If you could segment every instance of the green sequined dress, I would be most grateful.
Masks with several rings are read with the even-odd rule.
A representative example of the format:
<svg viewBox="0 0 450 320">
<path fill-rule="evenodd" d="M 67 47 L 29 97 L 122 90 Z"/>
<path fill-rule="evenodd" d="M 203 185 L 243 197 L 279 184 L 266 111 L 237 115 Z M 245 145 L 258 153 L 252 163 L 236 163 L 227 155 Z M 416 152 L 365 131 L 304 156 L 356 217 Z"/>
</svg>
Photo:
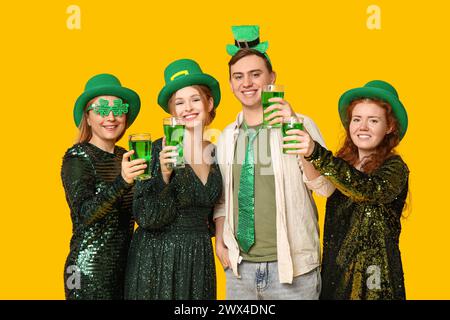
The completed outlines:
<svg viewBox="0 0 450 320">
<path fill-rule="evenodd" d="M 336 191 L 327 199 L 324 232 L 322 268 L 322 288 L 321 299 L 405 299 L 404 278 L 399 243 L 401 228 L 400 220 L 408 191 L 408 182 L 409 172 L 408 168 L 399 155 L 395 155 L 389 158 L 377 169 L 369 175 L 359 171 L 340 158 L 334 157 L 331 152 L 316 143 L 315 151 L 308 159 L 314 166 L 336 186 Z"/>
<path fill-rule="evenodd" d="M 129 255 L 125 288 L 125 299 L 149 300 L 156 299 L 171 299 L 208 300 L 216 298 L 216 283 L 215 264 L 211 238 L 213 234 L 213 209 L 220 196 L 222 189 L 222 183 L 220 171 L 217 164 L 211 165 L 207 181 L 204 185 L 189 165 L 182 169 L 175 170 L 168 185 L 164 184 L 161 174 L 159 156 L 161 149 L 161 139 L 153 143 L 151 169 L 152 175 L 151 179 L 136 184 L 133 206 L 133 212 L 138 226 L 133 237 Z"/>
<path fill-rule="evenodd" d="M 65 264 L 64 273 L 64 282 L 66 299 L 123 299 L 125 270 L 128 251 L 132 235 L 134 222 L 131 211 L 133 195 L 132 185 L 124 181 L 120 173 L 122 157 L 126 150 L 116 146 L 113 154 L 104 151 L 89 143 L 82 143 L 75 145 L 67 150 L 63 159 L 61 175 L 67 202 L 70 208 L 73 234 L 70 243 L 70 251 Z"/>
</svg>

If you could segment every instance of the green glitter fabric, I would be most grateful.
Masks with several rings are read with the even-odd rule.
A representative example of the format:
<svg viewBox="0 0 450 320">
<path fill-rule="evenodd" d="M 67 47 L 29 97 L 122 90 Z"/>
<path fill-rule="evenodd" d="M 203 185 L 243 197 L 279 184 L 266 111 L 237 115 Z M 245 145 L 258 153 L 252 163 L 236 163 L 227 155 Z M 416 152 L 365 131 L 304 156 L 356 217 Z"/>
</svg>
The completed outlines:
<svg viewBox="0 0 450 320">
<path fill-rule="evenodd" d="M 123 299 L 123 292 L 126 261 L 134 223 L 131 212 L 133 191 L 131 185 L 124 181 L 120 174 L 122 157 L 126 150 L 117 146 L 113 154 L 104 151 L 89 143 L 81 143 L 68 149 L 63 159 L 61 175 L 67 202 L 69 206 L 73 226 L 72 230 L 73 234 L 70 243 L 70 251 L 65 264 L 64 275 L 65 294 L 67 299 Z M 72 280 L 79 275 L 79 282 Z"/>
<path fill-rule="evenodd" d="M 321 299 L 405 299 L 405 292 L 403 271 L 399 243 L 401 228 L 400 220 L 408 191 L 409 169 L 399 155 L 395 155 L 387 159 L 380 167 L 370 174 L 362 173 L 340 158 L 334 157 L 331 152 L 317 144 L 313 153 L 308 159 L 319 172 L 325 176 L 336 186 L 337 190 L 327 199 L 324 232 L 322 268 L 322 288 Z"/>
</svg>

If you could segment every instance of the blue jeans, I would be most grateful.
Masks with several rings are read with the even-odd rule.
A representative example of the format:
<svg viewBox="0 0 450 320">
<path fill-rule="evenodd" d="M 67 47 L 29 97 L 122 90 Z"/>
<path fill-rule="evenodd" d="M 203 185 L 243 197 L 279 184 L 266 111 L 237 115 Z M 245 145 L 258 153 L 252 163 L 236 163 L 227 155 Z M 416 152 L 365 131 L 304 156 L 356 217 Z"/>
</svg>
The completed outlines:
<svg viewBox="0 0 450 320">
<path fill-rule="evenodd" d="M 305 274 L 294 278 L 292 284 L 282 283 L 279 282 L 277 262 L 265 262 L 259 263 L 242 261 L 238 266 L 241 279 L 235 276 L 229 267 L 226 271 L 226 299 L 231 300 L 318 300 L 320 295 L 321 287 L 321 277 L 319 267 Z"/>
</svg>

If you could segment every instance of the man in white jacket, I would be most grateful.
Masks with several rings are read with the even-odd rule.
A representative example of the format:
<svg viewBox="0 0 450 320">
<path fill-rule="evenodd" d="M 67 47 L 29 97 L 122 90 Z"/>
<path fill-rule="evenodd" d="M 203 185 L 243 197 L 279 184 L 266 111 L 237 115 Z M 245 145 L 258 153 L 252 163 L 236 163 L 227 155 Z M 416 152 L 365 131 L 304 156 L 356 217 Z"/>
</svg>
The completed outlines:
<svg viewBox="0 0 450 320">
<path fill-rule="evenodd" d="M 283 144 L 280 128 L 269 129 L 262 126 L 263 114 L 261 92 L 263 85 L 275 84 L 276 76 L 266 51 L 268 42 L 259 43 L 259 26 L 237 26 L 232 28 L 236 44 L 227 46 L 227 51 L 232 57 L 229 63 L 230 85 L 235 96 L 242 105 L 242 111 L 237 116 L 236 121 L 226 127 L 219 139 L 217 147 L 217 156 L 221 171 L 224 185 L 222 199 L 215 209 L 214 216 L 216 227 L 216 253 L 226 271 L 227 299 L 318 299 L 321 287 L 320 270 L 320 246 L 317 210 L 310 189 L 328 197 L 334 190 L 333 185 L 316 171 L 311 164 L 294 155 L 282 154 Z M 324 145 L 323 138 L 313 121 L 305 115 L 296 114 L 288 102 L 282 98 L 274 98 L 270 101 L 275 103 L 267 111 L 276 110 L 267 118 L 273 124 L 280 123 L 283 117 L 294 116 L 303 118 L 304 129 L 308 131 L 314 140 Z"/>
</svg>

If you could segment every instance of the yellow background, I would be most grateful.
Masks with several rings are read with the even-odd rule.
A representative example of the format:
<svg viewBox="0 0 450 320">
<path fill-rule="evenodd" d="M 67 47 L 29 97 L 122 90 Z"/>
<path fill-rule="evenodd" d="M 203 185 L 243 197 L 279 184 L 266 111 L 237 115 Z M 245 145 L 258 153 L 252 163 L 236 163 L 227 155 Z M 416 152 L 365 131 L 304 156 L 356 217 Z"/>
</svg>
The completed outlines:
<svg viewBox="0 0 450 320">
<path fill-rule="evenodd" d="M 163 69 L 172 60 L 185 57 L 197 60 L 205 71 L 215 76 L 221 83 L 223 99 L 212 127 L 222 129 L 233 120 L 240 107 L 229 89 L 225 45 L 232 42 L 231 25 L 260 24 L 262 41 L 269 40 L 269 53 L 280 84 L 286 85 L 286 97 L 296 111 L 310 115 L 319 126 L 329 148 L 334 151 L 338 148 L 342 131 L 337 112 L 337 100 L 345 90 L 362 85 L 371 79 L 385 79 L 396 87 L 408 111 L 410 124 L 407 135 L 398 150 L 410 167 L 411 212 L 403 224 L 401 247 L 408 299 L 450 299 L 450 278 L 447 271 L 450 260 L 448 254 L 450 217 L 447 205 L 449 173 L 447 166 L 450 110 L 448 101 L 449 49 L 448 43 L 450 6 L 448 1 L 263 1 L 91 1 L 73 0 L 69 1 L 19 1 L 2 4 L 0 12 L 1 52 L 1 155 L 2 180 L 0 197 L 0 299 L 64 299 L 63 266 L 68 252 L 71 233 L 71 221 L 60 178 L 61 159 L 66 149 L 73 144 L 77 133 L 72 117 L 73 104 L 90 76 L 107 71 L 118 76 L 124 85 L 135 89 L 142 98 L 141 114 L 127 133 L 149 131 L 156 138 L 162 135 L 161 119 L 166 115 L 156 104 L 156 97 L 163 84 Z M 381 8 L 381 31 L 366 28 L 367 6 L 375 4 Z M 68 5 L 77 4 L 81 10 L 81 30 L 69 30 L 66 25 Z M 218 269 L 218 297 L 224 299 L 224 274 Z M 323 227 L 325 200 L 318 198 L 320 223 Z M 127 146 L 124 139 L 118 145 Z"/>
</svg>

